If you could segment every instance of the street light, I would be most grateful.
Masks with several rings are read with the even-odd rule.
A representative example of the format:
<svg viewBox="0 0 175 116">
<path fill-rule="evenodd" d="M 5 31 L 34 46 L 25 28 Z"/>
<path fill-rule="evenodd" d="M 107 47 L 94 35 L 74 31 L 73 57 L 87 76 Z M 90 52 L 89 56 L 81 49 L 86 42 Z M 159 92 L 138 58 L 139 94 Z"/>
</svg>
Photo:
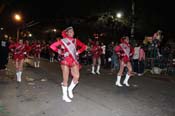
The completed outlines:
<svg viewBox="0 0 175 116">
<path fill-rule="evenodd" d="M 16 13 L 15 12 L 14 17 L 15 21 L 20 22 L 22 21 L 22 16 L 20 14 Z"/>
<path fill-rule="evenodd" d="M 121 12 L 118 12 L 116 15 L 116 17 L 120 19 L 121 17 L 122 19 L 122 15 L 123 16 Z"/>
<path fill-rule="evenodd" d="M 15 13 L 13 17 L 14 18 L 16 22 L 21 22 L 22 20 L 22 16 L 20 15 L 21 14 Z M 19 28 L 17 28 L 17 39 L 19 39 Z"/>
</svg>

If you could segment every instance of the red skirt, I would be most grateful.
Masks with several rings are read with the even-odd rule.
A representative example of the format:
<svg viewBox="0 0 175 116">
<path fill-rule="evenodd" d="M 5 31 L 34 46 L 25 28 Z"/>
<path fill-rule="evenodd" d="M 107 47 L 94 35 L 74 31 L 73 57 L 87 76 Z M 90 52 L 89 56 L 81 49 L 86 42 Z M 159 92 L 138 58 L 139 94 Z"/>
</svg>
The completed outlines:
<svg viewBox="0 0 175 116">
<path fill-rule="evenodd" d="M 14 54 L 13 57 L 14 60 L 20 60 L 25 59 L 25 56 L 21 54 L 22 55 Z"/>
<path fill-rule="evenodd" d="M 79 65 L 79 70 L 81 67 L 81 65 L 71 57 L 66 57 L 64 60 L 60 61 L 60 62 L 61 65 L 65 65 L 69 67 L 72 67 L 76 65 Z"/>
</svg>

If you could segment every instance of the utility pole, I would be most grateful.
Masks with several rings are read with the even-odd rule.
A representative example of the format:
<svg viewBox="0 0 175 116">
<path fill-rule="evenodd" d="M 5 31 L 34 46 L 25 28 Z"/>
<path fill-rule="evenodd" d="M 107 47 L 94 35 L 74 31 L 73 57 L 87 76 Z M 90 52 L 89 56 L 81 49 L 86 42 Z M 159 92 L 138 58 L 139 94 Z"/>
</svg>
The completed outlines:
<svg viewBox="0 0 175 116">
<path fill-rule="evenodd" d="M 20 30 L 19 26 L 17 29 L 17 42 L 19 40 Z"/>
<path fill-rule="evenodd" d="M 131 27 L 131 40 L 133 41 L 135 37 L 134 35 L 135 31 L 135 0 L 132 0 L 132 15 L 131 24 L 132 22 Z"/>
</svg>

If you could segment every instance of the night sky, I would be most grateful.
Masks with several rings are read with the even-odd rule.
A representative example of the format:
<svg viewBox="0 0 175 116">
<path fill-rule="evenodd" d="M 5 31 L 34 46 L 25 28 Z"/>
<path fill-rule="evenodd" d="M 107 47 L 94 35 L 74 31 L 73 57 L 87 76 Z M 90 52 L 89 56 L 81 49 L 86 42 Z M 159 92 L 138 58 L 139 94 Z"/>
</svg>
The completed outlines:
<svg viewBox="0 0 175 116">
<path fill-rule="evenodd" d="M 0 4 L 5 4 L 5 8 L 3 10 L 0 15 L 0 21 L 1 19 L 0 25 L 12 25 L 11 20 L 11 14 L 16 11 L 20 11 L 23 15 L 26 22 L 28 21 L 35 20 L 39 21 L 46 20 L 53 20 L 58 19 L 64 17 L 81 17 L 97 15 L 97 14 L 101 13 L 115 10 L 116 11 L 123 11 L 125 15 L 129 15 L 131 12 L 131 0 L 61 0 L 63 1 L 57 0 L 56 1 L 50 0 L 1 0 Z M 144 29 L 141 28 L 140 31 L 148 31 L 148 33 L 152 33 L 152 31 L 156 31 L 157 29 L 161 29 L 165 32 L 172 34 L 174 34 L 174 22 L 175 18 L 173 17 L 175 9 L 173 5 L 173 1 L 141 0 L 135 0 L 136 6 L 136 23 L 143 25 Z"/>
<path fill-rule="evenodd" d="M 4 12 L 8 12 L 8 13 L 16 10 L 17 11 L 22 11 L 23 15 L 24 13 L 26 17 L 29 21 L 30 19 L 28 18 L 37 18 L 41 19 L 46 18 L 50 19 L 65 16 L 77 16 L 75 17 L 83 16 L 92 15 L 96 14 L 100 12 L 104 12 L 112 10 L 126 10 L 131 9 L 128 7 L 131 7 L 131 3 L 130 0 L 124 0 L 126 2 L 123 2 L 123 0 L 69 0 L 64 1 L 64 0 L 61 1 L 57 0 L 57 2 L 52 0 L 29 0 L 8 0 L 10 1 L 7 6 Z"/>
</svg>

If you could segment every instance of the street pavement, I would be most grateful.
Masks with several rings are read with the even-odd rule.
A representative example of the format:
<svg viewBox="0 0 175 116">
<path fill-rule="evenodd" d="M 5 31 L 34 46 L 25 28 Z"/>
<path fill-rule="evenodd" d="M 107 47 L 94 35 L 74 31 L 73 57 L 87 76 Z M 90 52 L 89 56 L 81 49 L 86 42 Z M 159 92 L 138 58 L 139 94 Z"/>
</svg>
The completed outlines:
<svg viewBox="0 0 175 116">
<path fill-rule="evenodd" d="M 62 93 L 60 84 L 62 80 L 61 71 L 57 62 L 51 63 L 44 59 L 42 59 L 40 68 L 34 68 L 30 59 L 29 64 L 25 64 L 22 82 L 21 84 L 16 83 L 14 64 L 10 59 L 8 66 L 8 70 L 0 72 L 0 116 L 175 116 L 175 83 L 168 81 L 153 79 L 152 77 L 146 76 L 139 77 L 135 76 L 131 78 L 129 82 L 131 85 L 131 87 L 119 87 L 115 86 L 116 72 L 111 73 L 109 69 L 102 69 L 100 75 L 94 75 L 90 74 L 90 66 L 84 66 L 81 70 L 81 74 L 80 81 L 78 85 L 74 91 L 74 97 L 71 103 L 67 103 L 62 100 Z"/>
</svg>

